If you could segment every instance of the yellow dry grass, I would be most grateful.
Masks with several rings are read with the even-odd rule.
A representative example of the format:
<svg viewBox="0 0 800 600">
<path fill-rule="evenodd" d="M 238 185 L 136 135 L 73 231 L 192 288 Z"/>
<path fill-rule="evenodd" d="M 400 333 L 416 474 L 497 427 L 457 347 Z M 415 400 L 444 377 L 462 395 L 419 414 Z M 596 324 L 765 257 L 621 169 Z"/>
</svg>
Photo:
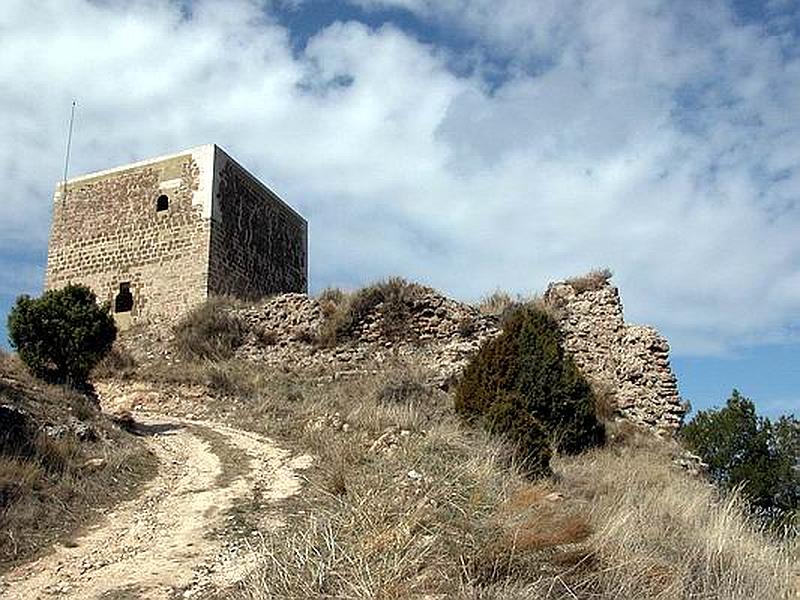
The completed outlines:
<svg viewBox="0 0 800 600">
<path fill-rule="evenodd" d="M 287 527 L 262 541 L 262 566 L 230 595 L 233 599 L 304 598 L 607 599 L 717 600 L 790 599 L 796 592 L 792 580 L 797 558 L 794 542 L 772 538 L 747 516 L 738 497 L 721 497 L 705 481 L 685 473 L 671 461 L 677 447 L 647 434 L 628 430 L 611 445 L 576 457 L 556 457 L 553 477 L 530 483 L 515 470 L 506 447 L 481 432 L 469 429 L 454 416 L 448 395 L 430 388 L 426 396 L 407 381 L 424 379 L 424 367 L 399 365 L 356 380 L 311 385 L 290 374 L 259 372 L 246 386 L 251 390 L 238 418 L 256 418 L 263 430 L 317 457 L 316 467 L 309 470 L 306 491 L 288 508 Z M 389 430 L 396 444 L 375 449 L 375 442 Z M 396 381 L 414 393 L 398 399 Z"/>
</svg>

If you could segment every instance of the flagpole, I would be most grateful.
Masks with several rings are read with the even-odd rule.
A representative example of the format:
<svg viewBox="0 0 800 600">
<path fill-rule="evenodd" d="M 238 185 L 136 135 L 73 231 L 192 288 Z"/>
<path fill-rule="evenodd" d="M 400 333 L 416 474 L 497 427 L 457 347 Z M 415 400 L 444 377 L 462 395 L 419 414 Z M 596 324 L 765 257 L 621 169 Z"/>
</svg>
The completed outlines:
<svg viewBox="0 0 800 600">
<path fill-rule="evenodd" d="M 63 191 L 66 196 L 67 190 L 67 180 L 71 147 L 75 114 L 76 106 L 76 101 L 72 100 L 71 112 L 67 142 L 65 160 L 63 182 Z"/>
</svg>

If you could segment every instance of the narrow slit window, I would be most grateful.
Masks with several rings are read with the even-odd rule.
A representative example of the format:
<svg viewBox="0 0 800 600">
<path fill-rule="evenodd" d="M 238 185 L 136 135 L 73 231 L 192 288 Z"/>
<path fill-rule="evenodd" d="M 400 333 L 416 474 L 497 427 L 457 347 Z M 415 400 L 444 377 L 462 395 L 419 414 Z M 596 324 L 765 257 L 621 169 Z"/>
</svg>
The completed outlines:
<svg viewBox="0 0 800 600">
<path fill-rule="evenodd" d="M 119 292 L 115 299 L 114 309 L 115 307 L 115 313 L 128 313 L 132 311 L 134 301 L 129 282 L 120 283 Z"/>
<path fill-rule="evenodd" d="M 168 210 L 169 206 L 169 199 L 167 195 L 162 194 L 157 198 L 156 207 L 156 212 L 160 212 Z"/>
</svg>

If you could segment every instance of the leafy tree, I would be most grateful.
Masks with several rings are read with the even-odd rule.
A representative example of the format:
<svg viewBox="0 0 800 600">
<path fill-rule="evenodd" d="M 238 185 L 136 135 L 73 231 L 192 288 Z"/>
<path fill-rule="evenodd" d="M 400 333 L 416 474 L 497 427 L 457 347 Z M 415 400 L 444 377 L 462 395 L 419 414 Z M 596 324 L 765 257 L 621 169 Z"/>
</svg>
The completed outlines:
<svg viewBox="0 0 800 600">
<path fill-rule="evenodd" d="M 792 416 L 783 416 L 774 425 L 769 419 L 757 416 L 753 402 L 734 389 L 724 408 L 701 411 L 682 429 L 681 435 L 685 444 L 708 464 L 710 477 L 725 490 L 739 487 L 754 508 L 769 512 L 797 512 L 800 492 L 800 422 Z"/>
<path fill-rule="evenodd" d="M 20 296 L 8 317 L 9 340 L 23 361 L 33 374 L 49 382 L 70 384 L 77 387 L 85 385 L 92 367 L 108 353 L 116 337 L 116 328 L 108 306 L 99 306 L 95 294 L 85 285 L 69 285 L 61 289 L 46 291 L 41 298 L 32 298 L 26 295 Z"/>
<path fill-rule="evenodd" d="M 800 420 L 792 416 L 783 415 L 779 418 L 777 422 L 772 425 L 772 435 L 771 446 L 777 462 L 775 469 L 778 474 L 776 488 L 774 492 L 774 504 L 780 508 L 785 507 L 789 510 L 797 512 L 800 508 Z"/>
<path fill-rule="evenodd" d="M 575 453 L 603 442 L 604 431 L 595 414 L 593 392 L 570 356 L 564 351 L 557 323 L 543 309 L 533 306 L 524 306 L 514 311 L 508 318 L 500 335 L 485 344 L 467 367 L 456 391 L 455 409 L 471 422 L 480 423 L 491 432 L 505 435 L 515 443 L 520 462 L 532 475 L 540 474 L 548 469 L 551 445 L 562 452 Z"/>
</svg>

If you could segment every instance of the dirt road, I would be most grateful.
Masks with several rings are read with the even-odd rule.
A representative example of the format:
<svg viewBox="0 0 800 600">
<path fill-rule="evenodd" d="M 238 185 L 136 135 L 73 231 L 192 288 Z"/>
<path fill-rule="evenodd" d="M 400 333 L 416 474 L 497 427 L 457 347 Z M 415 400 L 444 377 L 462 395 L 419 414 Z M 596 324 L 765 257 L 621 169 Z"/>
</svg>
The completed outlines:
<svg viewBox="0 0 800 600">
<path fill-rule="evenodd" d="M 75 541 L 34 562 L 21 566 L 7 574 L 0 596 L 13 600 L 32 600 L 40 598 L 113 599 L 142 598 L 149 599 L 202 597 L 214 589 L 221 589 L 243 577 L 255 563 L 254 543 L 259 532 L 279 525 L 280 519 L 274 503 L 296 493 L 300 486 L 296 471 L 309 465 L 310 458 L 303 456 L 290 460 L 289 454 L 261 435 L 207 422 L 152 415 L 136 415 L 147 443 L 159 460 L 159 472 L 137 499 L 121 504 Z M 249 511 L 247 528 L 241 527 L 242 508 L 253 505 L 254 499 L 258 500 L 258 511 Z M 253 527 L 254 517 L 260 521 Z"/>
</svg>

